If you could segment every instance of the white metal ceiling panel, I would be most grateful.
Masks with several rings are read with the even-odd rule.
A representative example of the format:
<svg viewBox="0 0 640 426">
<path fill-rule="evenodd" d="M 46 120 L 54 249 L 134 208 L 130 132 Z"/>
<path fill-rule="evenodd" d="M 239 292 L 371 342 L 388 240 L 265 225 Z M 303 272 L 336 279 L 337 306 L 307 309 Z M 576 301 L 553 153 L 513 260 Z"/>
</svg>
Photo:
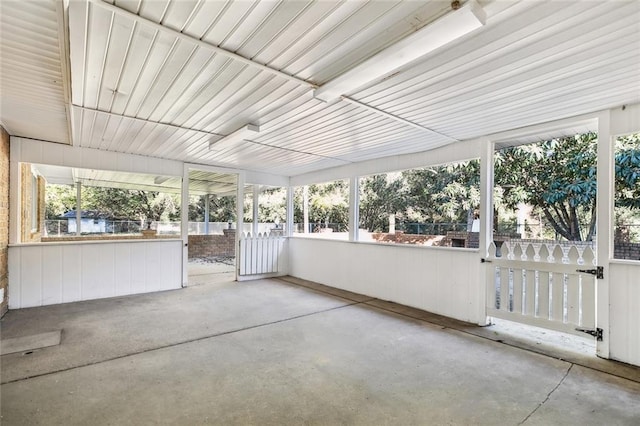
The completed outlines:
<svg viewBox="0 0 640 426">
<path fill-rule="evenodd" d="M 608 1 L 507 1 L 477 0 L 487 13 L 487 25 L 375 81 L 347 95 L 365 106 L 339 100 L 328 104 L 313 98 L 313 90 L 449 12 L 449 1 L 400 2 L 282 1 L 146 0 L 70 0 L 69 19 L 74 115 L 74 136 L 79 146 L 288 175 L 388 156 L 428 150 L 448 143 L 640 101 L 640 2 L 632 0 Z M 59 33 L 53 1 L 35 5 L 30 2 L 2 2 L 9 16 L 29 16 L 9 44 L 3 42 L 2 98 L 20 99 L 24 106 L 12 108 L 23 116 L 41 110 L 43 123 L 55 123 L 60 88 L 42 83 L 58 79 L 60 56 L 54 48 Z M 260 125 L 260 133 L 237 144 L 209 145 L 249 124 Z M 18 25 L 3 14 L 3 34 Z"/>
<path fill-rule="evenodd" d="M 60 48 L 61 44 L 59 29 L 63 27 L 61 10 L 57 9 L 55 0 L 33 2 L 5 1 L 0 2 L 0 121 L 11 135 L 70 144 L 65 86 L 65 75 L 63 69 L 63 55 Z"/>
<path fill-rule="evenodd" d="M 472 138 L 495 132 L 640 101 L 640 2 L 527 2 L 518 6 L 518 13 L 488 22 L 486 30 L 476 37 L 439 53 L 384 81 L 369 87 L 354 95 L 357 99 L 459 139 Z"/>
</svg>

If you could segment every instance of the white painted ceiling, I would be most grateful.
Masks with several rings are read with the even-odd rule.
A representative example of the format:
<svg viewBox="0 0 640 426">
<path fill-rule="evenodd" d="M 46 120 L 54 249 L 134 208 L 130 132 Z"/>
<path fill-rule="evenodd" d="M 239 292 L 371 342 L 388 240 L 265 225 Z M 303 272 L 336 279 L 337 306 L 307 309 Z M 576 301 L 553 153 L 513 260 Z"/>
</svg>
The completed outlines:
<svg viewBox="0 0 640 426">
<path fill-rule="evenodd" d="M 0 5 L 0 122 L 11 135 L 64 143 L 68 143 L 70 126 L 68 113 L 69 99 L 68 75 L 63 53 L 64 39 L 61 35 L 64 31 L 62 2 L 48 1 L 33 1 L 1 0 Z"/>
<path fill-rule="evenodd" d="M 479 0 L 487 15 L 486 26 L 423 57 L 379 81 L 366 84 L 343 100 L 327 104 L 313 97 L 313 88 L 324 84 L 451 10 L 448 1 L 230 1 L 174 0 L 69 1 L 67 41 L 54 0 L 35 2 L 2 0 L 2 109 L 0 118 L 11 134 L 61 142 L 70 140 L 59 131 L 48 130 L 46 123 L 59 119 L 65 103 L 59 80 L 19 72 L 31 60 L 35 69 L 61 69 L 65 54 L 52 43 L 56 35 L 70 50 L 72 144 L 79 146 L 266 172 L 289 176 L 380 157 L 428 150 L 449 143 L 640 101 L 640 1 L 526 1 Z M 261 126 L 258 135 L 236 144 L 208 145 L 250 123 Z M 24 22 L 36 22 L 37 26 L 23 26 L 36 35 L 14 33 L 16 15 Z M 57 83 L 56 96 L 43 102 L 36 94 Z M 14 110 L 33 112 L 28 121 Z"/>
</svg>

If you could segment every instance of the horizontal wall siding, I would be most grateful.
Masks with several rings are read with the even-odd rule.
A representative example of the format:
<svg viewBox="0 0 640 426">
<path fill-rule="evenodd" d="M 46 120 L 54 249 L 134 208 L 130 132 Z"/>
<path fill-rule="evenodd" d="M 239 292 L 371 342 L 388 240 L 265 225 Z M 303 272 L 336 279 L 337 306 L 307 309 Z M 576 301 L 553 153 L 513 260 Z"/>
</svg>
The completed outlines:
<svg viewBox="0 0 640 426">
<path fill-rule="evenodd" d="M 290 275 L 304 279 L 421 309 L 472 323 L 484 323 L 485 318 L 479 318 L 480 265 L 478 253 L 467 250 L 433 249 L 414 247 L 353 243 L 339 241 L 298 238 L 290 238 Z"/>
<path fill-rule="evenodd" d="M 610 358 L 640 366 L 640 263 L 610 263 Z"/>
<path fill-rule="evenodd" d="M 182 247 L 181 240 L 173 241 L 147 241 L 47 244 L 13 246 L 9 248 L 9 308 L 14 309 L 110 297 L 180 288 L 182 280 Z"/>
</svg>

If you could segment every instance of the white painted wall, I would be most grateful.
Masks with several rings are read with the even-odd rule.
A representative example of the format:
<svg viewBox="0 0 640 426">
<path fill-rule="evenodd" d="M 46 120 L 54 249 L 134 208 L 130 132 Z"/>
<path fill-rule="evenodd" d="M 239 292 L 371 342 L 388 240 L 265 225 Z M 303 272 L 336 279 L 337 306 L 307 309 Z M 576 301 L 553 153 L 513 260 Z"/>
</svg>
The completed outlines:
<svg viewBox="0 0 640 426">
<path fill-rule="evenodd" d="M 640 366 L 640 262 L 628 261 L 612 261 L 609 266 L 610 280 L 609 279 L 610 293 L 609 297 L 610 305 L 610 347 L 609 352 L 610 358 Z"/>
<path fill-rule="evenodd" d="M 127 241 L 95 241 L 16 245 L 9 247 L 9 308 L 14 309 L 95 299 L 180 288 L 182 281 L 182 239 L 147 241 L 143 240 Z"/>
<path fill-rule="evenodd" d="M 289 239 L 290 275 L 300 278 L 425 310 L 434 313 L 473 323 L 484 323 L 485 317 L 478 314 L 483 310 L 479 305 L 481 265 L 477 250 L 420 247 L 313 239 L 295 237 Z"/>
</svg>

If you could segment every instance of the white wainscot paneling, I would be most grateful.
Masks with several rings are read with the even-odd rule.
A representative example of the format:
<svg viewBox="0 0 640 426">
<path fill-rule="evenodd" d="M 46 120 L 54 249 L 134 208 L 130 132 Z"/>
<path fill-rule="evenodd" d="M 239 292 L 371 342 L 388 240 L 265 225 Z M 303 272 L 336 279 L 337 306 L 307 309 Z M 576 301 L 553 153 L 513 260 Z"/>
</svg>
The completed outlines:
<svg viewBox="0 0 640 426">
<path fill-rule="evenodd" d="M 610 358 L 640 366 L 640 263 L 636 262 L 622 263 L 610 263 Z"/>
<path fill-rule="evenodd" d="M 298 238 L 290 238 L 290 275 L 300 278 L 421 309 L 472 323 L 484 323 L 485 318 L 479 318 L 480 278 L 480 265 L 478 253 L 473 250 L 432 248 L 354 243 L 340 241 Z"/>
<path fill-rule="evenodd" d="M 9 308 L 14 309 L 62 303 L 181 288 L 182 278 L 182 247 L 181 240 L 170 241 L 91 242 L 23 245 L 9 247 Z"/>
</svg>

